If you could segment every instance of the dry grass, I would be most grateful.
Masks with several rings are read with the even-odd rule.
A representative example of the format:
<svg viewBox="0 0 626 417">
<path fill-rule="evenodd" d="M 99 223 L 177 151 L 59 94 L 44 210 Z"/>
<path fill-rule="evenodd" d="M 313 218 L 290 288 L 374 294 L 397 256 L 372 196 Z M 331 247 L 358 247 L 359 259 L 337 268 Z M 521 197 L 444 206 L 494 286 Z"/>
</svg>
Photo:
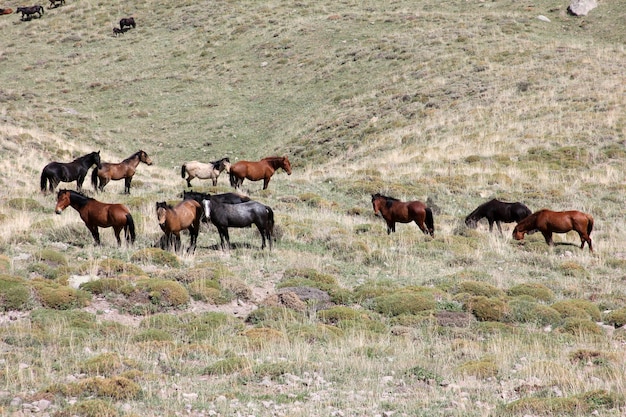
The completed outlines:
<svg viewBox="0 0 626 417">
<path fill-rule="evenodd" d="M 617 2 L 605 2 L 584 19 L 573 18 L 552 3 L 448 2 L 179 2 L 69 3 L 27 23 L 15 15 L 1 16 L 0 28 L 7 40 L 0 54 L 3 82 L 0 91 L 0 247 L 2 254 L 1 300 L 19 301 L 30 291 L 24 310 L 0 315 L 0 413 L 22 413 L 14 398 L 36 407 L 41 399 L 52 400 L 50 415 L 117 416 L 200 415 L 404 415 L 409 416 L 582 415 L 619 416 L 624 408 L 624 329 L 594 323 L 579 309 L 552 304 L 574 299 L 593 304 L 611 324 L 610 312 L 626 308 L 625 191 L 626 130 L 623 30 Z M 272 154 L 289 154 L 294 174 L 278 171 L 265 192 L 259 183 L 245 181 L 244 192 L 275 209 L 278 240 L 272 252 L 262 251 L 255 229 L 231 229 L 232 251 L 221 252 L 216 228 L 204 224 L 195 254 L 167 254 L 153 248 L 162 234 L 153 213 L 155 201 L 176 201 L 185 186 L 179 167 L 184 160 L 257 159 Z M 69 207 L 60 217 L 53 213 L 54 196 L 39 194 L 40 169 L 50 160 L 67 160 L 100 149 L 104 160 L 116 162 L 140 149 L 147 151 L 156 164 L 138 166 L 130 196 L 122 195 L 123 183 L 111 183 L 94 197 L 130 206 L 139 234 L 135 246 L 117 248 L 111 230 L 102 230 L 102 246 L 97 248 L 77 213 Z M 512 225 L 491 234 L 482 222 L 476 230 L 466 230 L 462 219 L 479 204 L 492 197 L 526 203 L 530 208 L 579 209 L 595 215 L 594 254 L 580 250 L 576 234 L 558 235 L 553 249 L 536 233 L 520 244 L 510 238 Z M 422 234 L 414 224 L 399 224 L 395 234 L 387 235 L 384 221 L 372 215 L 370 193 L 427 201 L 435 213 L 435 239 Z M 323 311 L 315 298 L 299 304 L 299 311 L 271 307 L 247 323 L 245 316 L 296 271 L 314 276 L 294 278 L 327 289 L 340 308 Z M 90 307 L 47 310 L 39 288 L 60 289 L 81 278 L 116 278 L 114 290 L 92 293 Z M 218 306 L 186 297 L 201 286 L 206 300 L 212 293 L 194 279 L 219 279 L 219 300 L 233 300 Z M 515 286 L 545 285 L 554 300 L 507 294 Z M 115 38 L 110 30 L 122 16 L 134 15 L 139 27 Z M 230 192 L 225 173 L 214 188 L 204 181 L 195 184 L 194 191 Z M 429 305 L 427 312 L 403 303 L 411 297 Z M 393 299 L 393 316 L 375 313 Z M 68 264 L 54 263 L 52 252 L 62 255 Z M 481 285 L 496 292 L 476 295 Z M 536 19 L 538 14 L 549 16 L 551 24 Z M 104 268 L 104 259 L 120 268 Z"/>
</svg>

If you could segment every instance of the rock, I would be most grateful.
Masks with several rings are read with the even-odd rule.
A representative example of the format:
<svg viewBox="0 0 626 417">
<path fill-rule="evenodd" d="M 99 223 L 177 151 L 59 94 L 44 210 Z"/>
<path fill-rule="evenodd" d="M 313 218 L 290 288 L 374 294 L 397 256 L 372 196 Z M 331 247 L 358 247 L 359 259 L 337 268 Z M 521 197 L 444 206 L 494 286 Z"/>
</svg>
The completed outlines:
<svg viewBox="0 0 626 417">
<path fill-rule="evenodd" d="M 543 15 L 540 15 L 536 18 L 539 20 L 546 22 L 551 22 L 550 19 Z"/>
<path fill-rule="evenodd" d="M 569 14 L 576 16 L 584 16 L 588 14 L 592 10 L 598 6 L 596 0 L 572 0 L 567 10 Z"/>
</svg>

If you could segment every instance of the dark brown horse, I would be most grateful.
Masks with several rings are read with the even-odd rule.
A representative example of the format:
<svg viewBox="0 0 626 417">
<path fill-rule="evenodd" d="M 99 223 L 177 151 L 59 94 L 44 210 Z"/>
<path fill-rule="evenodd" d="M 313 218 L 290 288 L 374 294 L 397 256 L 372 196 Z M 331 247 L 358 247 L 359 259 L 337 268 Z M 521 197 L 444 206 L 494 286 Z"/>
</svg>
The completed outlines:
<svg viewBox="0 0 626 417">
<path fill-rule="evenodd" d="M 69 163 L 55 162 L 51 162 L 44 167 L 40 179 L 40 185 L 41 191 L 45 193 L 48 185 L 48 191 L 52 192 L 60 182 L 69 182 L 76 181 L 79 193 L 89 168 L 94 165 L 99 168 L 101 167 L 100 154 L 99 152 L 92 152 L 86 155 L 80 157 Z"/>
<path fill-rule="evenodd" d="M 49 7 L 50 9 L 54 8 L 59 7 L 64 4 L 65 4 L 65 0 L 48 0 L 50 1 L 50 5 Z"/>
<path fill-rule="evenodd" d="M 187 252 L 194 252 L 200 227 L 200 220 L 203 214 L 203 210 L 200 203 L 192 199 L 186 199 L 174 206 L 169 205 L 165 202 L 156 202 L 156 212 L 159 225 L 163 231 L 164 235 L 161 241 L 163 249 L 170 249 L 173 243 L 175 252 L 180 251 L 181 243 L 180 232 L 184 230 L 189 230 L 190 236 L 190 245 Z"/>
<path fill-rule="evenodd" d="M 40 5 L 32 5 L 34 6 L 22 7 L 17 7 L 16 9 L 16 13 L 22 13 L 21 20 L 30 20 L 36 14 L 37 14 L 39 18 L 44 14 L 44 8 Z"/>
<path fill-rule="evenodd" d="M 92 172 L 91 183 L 96 191 L 103 191 L 104 187 L 112 180 L 125 180 L 124 193 L 129 194 L 131 185 L 132 178 L 136 171 L 137 166 L 142 162 L 148 165 L 152 165 L 152 161 L 145 151 L 139 149 L 139 151 L 119 163 L 109 163 L 105 162 L 101 163 L 101 167 L 93 170 Z"/>
<path fill-rule="evenodd" d="M 236 188 L 240 188 L 245 178 L 252 181 L 264 180 L 263 189 L 267 189 L 270 179 L 276 170 L 281 168 L 289 175 L 291 175 L 291 166 L 287 157 L 272 156 L 272 157 L 263 158 L 259 161 L 239 161 L 231 165 L 230 170 L 230 182 L 232 187 Z"/>
<path fill-rule="evenodd" d="M 121 204 L 113 204 L 103 203 L 77 192 L 70 190 L 59 190 L 57 197 L 55 212 L 60 215 L 63 210 L 69 206 L 73 207 L 77 211 L 91 233 L 97 245 L 101 245 L 98 227 L 105 228 L 112 227 L 119 247 L 121 244 L 120 233 L 123 228 L 127 242 L 135 243 L 135 227 L 133 219 L 128 208 Z"/>
<path fill-rule="evenodd" d="M 581 248 L 582 250 L 586 241 L 590 249 L 593 253 L 592 242 L 590 237 L 593 227 L 594 221 L 593 217 L 589 214 L 574 210 L 561 212 L 542 209 L 532 214 L 519 222 L 513 230 L 513 238 L 516 240 L 522 240 L 525 234 L 538 229 L 543 235 L 547 244 L 553 247 L 554 243 L 552 237 L 552 233 L 565 233 L 574 230 L 579 234 L 581 241 Z"/>
<path fill-rule="evenodd" d="M 121 31 L 125 31 L 125 29 L 127 26 L 130 30 L 131 26 L 133 28 L 137 27 L 133 16 L 128 18 L 122 18 L 119 23 L 120 25 L 120 29 Z"/>
<path fill-rule="evenodd" d="M 483 218 L 487 218 L 489 225 L 489 231 L 492 233 L 494 221 L 500 233 L 502 233 L 501 222 L 509 223 L 514 222 L 518 222 L 532 213 L 530 209 L 522 203 L 516 202 L 512 203 L 500 201 L 496 199 L 491 200 L 482 204 L 466 217 L 465 223 L 468 227 L 475 228 L 477 227 L 477 222 Z"/>
<path fill-rule="evenodd" d="M 372 195 L 372 203 L 375 216 L 381 214 L 387 224 L 387 233 L 395 232 L 395 222 L 408 223 L 414 221 L 425 234 L 429 234 L 434 237 L 434 222 L 432 210 L 423 203 L 419 201 L 402 202 L 400 200 L 377 193 Z"/>
</svg>

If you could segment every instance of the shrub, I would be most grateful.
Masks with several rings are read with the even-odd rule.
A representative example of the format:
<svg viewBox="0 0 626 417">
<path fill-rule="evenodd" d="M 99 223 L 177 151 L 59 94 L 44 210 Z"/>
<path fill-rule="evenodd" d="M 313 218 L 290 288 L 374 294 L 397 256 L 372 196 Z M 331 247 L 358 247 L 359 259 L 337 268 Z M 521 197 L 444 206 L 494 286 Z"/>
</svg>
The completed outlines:
<svg viewBox="0 0 626 417">
<path fill-rule="evenodd" d="M 598 306 L 591 301 L 579 299 L 572 299 L 570 300 L 565 300 L 557 302 L 550 306 L 561 313 L 562 317 L 565 318 L 571 317 L 586 318 L 596 321 L 601 321 L 601 313 Z"/>
<path fill-rule="evenodd" d="M 294 321 L 301 321 L 305 318 L 301 314 L 291 309 L 280 306 L 263 306 L 249 313 L 245 320 L 247 323 L 254 324 L 260 324 L 268 322 L 277 321 L 293 322 Z"/>
<path fill-rule="evenodd" d="M 507 412 L 523 414 L 546 415 L 573 415 L 587 410 L 586 404 L 580 399 L 568 397 L 569 398 L 537 398 L 532 397 L 528 398 L 523 398 L 508 404 L 504 407 Z"/>
<path fill-rule="evenodd" d="M 62 253 L 55 251 L 51 249 L 43 249 L 38 252 L 34 255 L 36 259 L 47 264 L 52 267 L 65 266 L 68 264 L 66 258 Z"/>
<path fill-rule="evenodd" d="M 242 372 L 247 373 L 251 372 L 252 367 L 250 362 L 247 358 L 239 356 L 235 356 L 220 360 L 206 367 L 202 372 L 203 375 L 225 375 L 230 374 L 241 371 Z"/>
<path fill-rule="evenodd" d="M 401 290 L 396 292 L 380 296 L 373 299 L 373 310 L 388 316 L 397 316 L 403 314 L 417 314 L 426 311 L 436 309 L 436 302 L 432 294 L 419 291 L 405 290 Z"/>
<path fill-rule="evenodd" d="M 432 371 L 420 366 L 416 366 L 407 370 L 405 373 L 407 376 L 412 377 L 418 380 L 429 383 L 433 381 L 439 385 L 443 380 L 441 376 Z"/>
<path fill-rule="evenodd" d="M 14 198 L 7 201 L 6 204 L 9 207 L 21 211 L 42 212 L 46 210 L 40 203 L 33 199 L 29 198 Z"/>
<path fill-rule="evenodd" d="M 559 270 L 566 276 L 581 278 L 586 278 L 589 276 L 589 272 L 583 266 L 576 262 L 572 261 L 566 261 L 559 266 Z"/>
<path fill-rule="evenodd" d="M 554 298 L 554 293 L 550 289 L 543 285 L 538 283 L 523 283 L 510 288 L 507 292 L 508 295 L 514 297 L 524 295 L 530 296 L 537 300 L 547 302 L 551 302 Z"/>
<path fill-rule="evenodd" d="M 275 329 L 262 327 L 264 328 L 254 328 L 248 329 L 243 332 L 243 336 L 245 336 L 250 344 L 254 347 L 258 348 L 263 346 L 267 344 L 278 343 L 286 341 L 286 335 L 281 331 Z"/>
<path fill-rule="evenodd" d="M 559 323 L 561 319 L 560 313 L 550 307 L 535 302 L 519 298 L 511 300 L 508 304 L 509 308 L 507 315 L 507 320 L 512 322 L 529 323 L 535 323 L 540 325 L 555 324 Z"/>
<path fill-rule="evenodd" d="M 461 293 L 467 293 L 475 296 L 494 297 L 500 297 L 504 296 L 504 292 L 498 288 L 490 284 L 482 282 L 476 281 L 465 281 L 458 284 L 453 292 L 456 294 Z"/>
<path fill-rule="evenodd" d="M 175 254 L 158 248 L 145 248 L 134 253 L 131 257 L 131 262 L 140 262 L 165 266 L 176 268 L 180 267 L 180 262 Z"/>
<path fill-rule="evenodd" d="M 474 315 L 479 321 L 494 321 L 498 322 L 503 320 L 508 312 L 508 305 L 502 300 L 495 298 L 491 298 L 484 296 L 474 296 L 469 298 L 466 305 L 466 309 Z"/>
<path fill-rule="evenodd" d="M 126 400 L 137 399 L 141 393 L 141 387 L 136 383 L 130 379 L 118 376 L 116 376 L 109 378 L 88 378 L 78 383 L 77 384 L 81 396 L 92 395 L 99 397 L 105 397 L 117 400 Z"/>
<path fill-rule="evenodd" d="M 64 310 L 75 308 L 83 307 L 87 305 L 91 298 L 90 294 L 84 291 L 71 288 L 66 286 L 62 286 L 54 282 L 39 279 L 35 279 L 33 282 L 33 286 L 39 300 L 43 306 L 55 309 Z"/>
<path fill-rule="evenodd" d="M 165 342 L 172 341 L 173 339 L 171 332 L 165 330 L 155 329 L 150 329 L 139 332 L 132 337 L 133 342 L 152 342 L 150 341 Z"/>
<path fill-rule="evenodd" d="M 233 294 L 230 292 L 222 289 L 219 283 L 211 279 L 200 278 L 202 279 L 197 279 L 187 285 L 189 289 L 189 294 L 193 299 L 219 305 L 229 303 L 233 298 Z"/>
<path fill-rule="evenodd" d="M 495 362 L 491 359 L 484 359 L 480 360 L 470 361 L 460 365 L 457 369 L 459 373 L 466 375 L 470 375 L 480 379 L 484 379 L 497 376 L 498 372 L 498 368 Z"/>
<path fill-rule="evenodd" d="M 341 306 L 337 306 L 327 309 L 318 311 L 317 315 L 320 320 L 326 324 L 332 324 L 334 325 L 343 320 L 349 320 L 368 319 L 367 314 L 362 311 L 355 310 L 349 307 Z"/>
<path fill-rule="evenodd" d="M 626 308 L 619 308 L 621 309 L 614 310 L 609 312 L 604 315 L 604 322 L 618 328 L 626 325 Z"/>
<path fill-rule="evenodd" d="M 123 289 L 126 288 L 129 290 L 131 290 L 129 282 L 125 280 L 116 278 L 103 278 L 80 284 L 80 289 L 96 295 L 111 293 L 115 293 L 117 294 L 124 293 Z"/>
<path fill-rule="evenodd" d="M 134 264 L 124 262 L 118 259 L 110 258 L 98 261 L 98 268 L 97 275 L 105 277 L 115 277 L 119 275 L 125 275 L 135 277 L 141 277 L 146 276 L 146 273 L 138 266 Z"/>
<path fill-rule="evenodd" d="M 106 401 L 98 399 L 88 399 L 90 400 L 80 401 L 54 413 L 52 417 L 72 417 L 76 416 L 81 417 L 118 417 L 119 415 L 118 411 L 113 405 Z"/>
<path fill-rule="evenodd" d="M 103 353 L 82 362 L 79 366 L 80 372 L 88 374 L 92 374 L 110 376 L 120 371 L 123 367 L 122 361 L 118 354 L 112 353 Z"/>
<path fill-rule="evenodd" d="M 308 343 L 320 343 L 328 342 L 344 335 L 344 331 L 338 327 L 322 324 L 297 324 L 289 325 L 287 333 L 290 338 L 305 340 Z"/>
<path fill-rule="evenodd" d="M 588 319 L 582 318 L 575 318 L 571 317 L 565 319 L 560 329 L 564 332 L 567 333 L 578 336 L 579 335 L 585 335 L 598 336 L 603 335 L 603 329 L 594 322 Z"/>
<path fill-rule="evenodd" d="M 175 281 L 152 279 L 143 279 L 136 282 L 136 291 L 139 291 L 147 293 L 149 299 L 152 304 L 164 307 L 179 307 L 185 305 L 189 302 L 190 298 L 189 294 L 185 288 L 179 283 Z"/>
<path fill-rule="evenodd" d="M 20 278 L 7 275 L 0 275 L 0 311 L 19 310 L 28 310 L 31 306 L 31 295 L 29 286 L 27 281 Z"/>
</svg>

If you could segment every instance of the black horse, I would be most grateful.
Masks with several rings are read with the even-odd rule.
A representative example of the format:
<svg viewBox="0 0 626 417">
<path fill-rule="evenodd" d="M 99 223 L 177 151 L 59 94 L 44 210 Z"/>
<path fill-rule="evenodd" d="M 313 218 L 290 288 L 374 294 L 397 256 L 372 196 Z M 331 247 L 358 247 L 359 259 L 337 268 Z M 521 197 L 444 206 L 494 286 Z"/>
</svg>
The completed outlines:
<svg viewBox="0 0 626 417">
<path fill-rule="evenodd" d="M 78 191 L 82 191 L 82 185 L 89 169 L 94 165 L 101 169 L 100 151 L 96 152 L 92 152 L 86 155 L 80 157 L 69 163 L 55 162 L 51 162 L 45 166 L 42 172 L 40 180 L 40 185 L 41 191 L 45 193 L 48 185 L 48 191 L 52 192 L 60 182 L 69 182 L 76 181 Z"/>
<path fill-rule="evenodd" d="M 119 23 L 120 25 L 120 29 L 123 33 L 125 31 L 125 27 L 127 27 L 130 29 L 131 27 L 134 28 L 137 26 L 133 17 L 128 17 L 130 18 L 122 18 Z"/>
<path fill-rule="evenodd" d="M 183 191 L 182 198 L 185 199 L 192 199 L 199 202 L 202 205 L 203 200 L 211 200 L 226 204 L 239 204 L 239 203 L 251 201 L 249 197 L 234 193 L 213 194 L 191 191 Z M 209 222 L 208 218 L 207 218 L 203 212 L 202 216 L 201 221 L 205 223 Z"/>
<path fill-rule="evenodd" d="M 493 199 L 479 206 L 465 218 L 465 223 L 468 227 L 475 228 L 477 227 L 477 222 L 484 217 L 488 219 L 490 233 L 493 229 L 493 225 L 495 221 L 500 233 L 502 233 L 501 222 L 509 223 L 514 222 L 518 222 L 533 213 L 530 209 L 522 203 L 518 202 L 511 203 L 507 202 L 503 202 L 496 199 Z"/>
<path fill-rule="evenodd" d="M 50 5 L 49 7 L 50 9 L 59 7 L 64 4 L 65 4 L 65 0 L 48 0 L 50 1 Z"/>
<path fill-rule="evenodd" d="M 40 5 L 32 5 L 34 6 L 24 7 L 17 7 L 16 12 L 17 13 L 22 13 L 21 20 L 30 20 L 33 16 L 34 14 L 38 14 L 38 17 L 41 17 L 44 13 L 44 8 Z"/>
<path fill-rule="evenodd" d="M 222 203 L 212 199 L 202 201 L 204 209 L 205 215 L 217 227 L 220 237 L 220 243 L 223 251 L 226 243 L 230 249 L 228 227 L 244 228 L 255 224 L 260 232 L 262 240 L 261 250 L 266 247 L 266 239 L 268 239 L 270 251 L 272 247 L 272 238 L 274 226 L 274 214 L 271 208 L 256 201 L 249 201 L 236 204 L 232 204 Z"/>
</svg>

